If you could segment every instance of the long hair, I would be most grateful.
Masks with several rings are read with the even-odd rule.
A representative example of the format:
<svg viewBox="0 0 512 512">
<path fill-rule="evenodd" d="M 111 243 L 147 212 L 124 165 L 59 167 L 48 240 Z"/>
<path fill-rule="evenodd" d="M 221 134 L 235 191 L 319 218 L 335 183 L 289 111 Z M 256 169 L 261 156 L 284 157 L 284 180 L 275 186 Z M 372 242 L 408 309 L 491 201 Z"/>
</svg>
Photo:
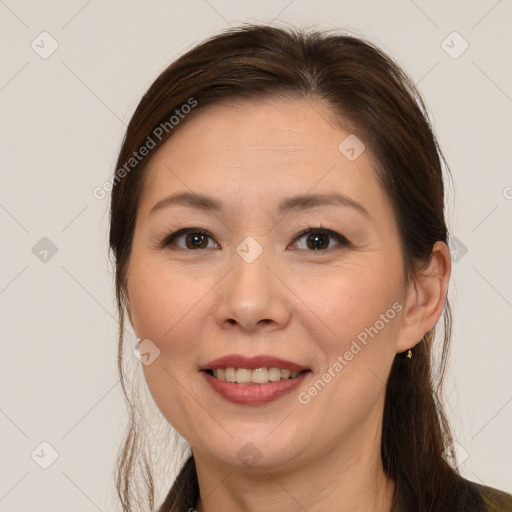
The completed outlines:
<svg viewBox="0 0 512 512">
<path fill-rule="evenodd" d="M 391 202 L 399 227 L 400 240 L 407 279 L 413 279 L 429 260 L 435 241 L 449 241 L 444 212 L 444 173 L 447 167 L 432 129 L 424 102 L 411 80 L 393 60 L 369 42 L 347 34 L 278 28 L 262 25 L 244 25 L 212 37 L 185 53 L 160 74 L 142 98 L 127 128 L 118 159 L 111 196 L 110 245 L 115 261 L 115 283 L 120 322 L 118 363 L 124 391 L 127 395 L 122 365 L 124 312 L 127 306 L 126 279 L 139 197 L 144 184 L 144 169 L 155 150 L 146 158 L 134 163 L 130 158 L 150 139 L 157 148 L 163 144 L 192 117 L 208 106 L 233 100 L 275 97 L 321 99 L 343 126 L 344 122 L 357 128 L 376 163 L 377 178 Z M 387 383 L 382 430 L 381 455 L 384 471 L 395 481 L 395 502 L 401 511 L 427 512 L 466 512 L 473 503 L 478 511 L 479 497 L 455 469 L 451 433 L 440 398 L 451 333 L 451 310 L 447 301 L 442 317 L 442 333 L 436 337 L 434 330 L 426 334 L 414 349 L 413 359 L 396 356 Z M 143 454 L 142 430 L 137 422 L 137 407 L 128 399 L 130 415 L 129 427 L 118 459 L 117 488 L 124 512 L 134 512 L 137 483 L 133 477 L 135 468 L 143 468 L 145 475 L 146 508 L 154 505 L 154 488 L 150 461 Z M 160 507 L 159 512 L 183 511 L 196 506 L 199 492 L 194 459 L 189 456 Z M 439 357 L 434 361 L 432 348 L 435 337 L 442 343 Z M 174 125 L 169 119 L 180 114 Z"/>
</svg>

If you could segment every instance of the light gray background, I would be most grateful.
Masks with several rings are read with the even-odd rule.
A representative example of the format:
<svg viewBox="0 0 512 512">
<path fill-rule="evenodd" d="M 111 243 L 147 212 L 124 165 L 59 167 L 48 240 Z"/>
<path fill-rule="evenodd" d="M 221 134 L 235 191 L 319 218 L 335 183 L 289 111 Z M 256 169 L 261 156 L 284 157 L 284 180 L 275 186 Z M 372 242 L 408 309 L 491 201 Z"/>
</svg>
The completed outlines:
<svg viewBox="0 0 512 512">
<path fill-rule="evenodd" d="M 512 429 L 511 326 L 510 216 L 512 207 L 511 145 L 512 75 L 509 59 L 512 52 L 512 1 L 324 1 L 290 0 L 247 2 L 222 0 L 160 1 L 38 1 L 0 0 L 1 61 L 0 82 L 2 179 L 0 197 L 0 222 L 3 242 L 0 293 L 2 335 L 0 424 L 1 442 L 0 510 L 7 512 L 33 510 L 58 512 L 118 510 L 113 483 L 113 467 L 126 416 L 116 369 L 117 324 L 114 303 L 112 269 L 107 257 L 108 201 L 95 199 L 91 192 L 112 174 L 124 128 L 140 97 L 159 72 L 177 56 L 212 33 L 243 22 L 268 22 L 348 29 L 377 43 L 402 64 L 418 85 L 432 113 L 436 131 L 454 176 L 455 190 L 449 194 L 450 228 L 467 250 L 459 250 L 453 272 L 451 295 L 455 305 L 455 333 L 447 388 L 450 414 L 463 460 L 462 473 L 469 478 L 511 492 Z M 56 254 L 40 252 L 46 248 L 35 244 L 46 236 L 57 248 Z M 50 461 L 51 449 L 39 443 L 48 442 L 59 456 L 47 470 L 36 464 Z M 58 49 L 45 60 L 39 54 L 52 48 L 45 30 L 58 42 Z M 457 58 L 452 58 L 465 42 L 449 36 L 455 30 L 470 46 Z"/>
</svg>

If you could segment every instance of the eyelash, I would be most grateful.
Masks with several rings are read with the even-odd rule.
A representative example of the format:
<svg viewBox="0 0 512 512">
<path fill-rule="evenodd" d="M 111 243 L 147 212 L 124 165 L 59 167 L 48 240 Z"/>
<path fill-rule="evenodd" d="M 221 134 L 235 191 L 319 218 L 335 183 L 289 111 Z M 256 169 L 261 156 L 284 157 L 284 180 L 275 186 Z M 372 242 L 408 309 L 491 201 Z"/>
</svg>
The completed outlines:
<svg viewBox="0 0 512 512">
<path fill-rule="evenodd" d="M 308 235 L 328 235 L 337 241 L 342 247 L 349 247 L 351 244 L 347 238 L 336 232 L 322 227 L 314 228 L 308 226 L 308 229 L 302 231 L 295 237 L 294 242 Z M 209 237 L 213 240 L 212 235 L 207 231 L 200 228 L 183 228 L 170 235 L 165 237 L 159 244 L 159 248 L 164 248 L 170 246 L 178 237 L 189 234 L 197 234 Z M 306 252 L 324 252 L 334 249 L 331 247 L 326 248 L 328 249 L 308 250 Z M 196 250 L 200 251 L 205 249 L 183 249 L 181 247 L 177 249 L 191 252 Z"/>
</svg>

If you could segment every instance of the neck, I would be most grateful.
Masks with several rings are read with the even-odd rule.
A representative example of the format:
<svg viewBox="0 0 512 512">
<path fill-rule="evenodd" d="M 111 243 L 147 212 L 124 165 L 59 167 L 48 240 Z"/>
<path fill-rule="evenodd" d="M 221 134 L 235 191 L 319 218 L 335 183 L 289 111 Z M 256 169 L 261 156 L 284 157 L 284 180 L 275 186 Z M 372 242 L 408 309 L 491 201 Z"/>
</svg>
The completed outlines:
<svg viewBox="0 0 512 512">
<path fill-rule="evenodd" d="M 264 469 L 246 468 L 242 469 L 219 465 L 218 461 L 206 458 L 198 454 L 194 454 L 201 496 L 196 506 L 197 512 L 223 512 L 227 510 L 243 510 L 249 512 L 277 512 L 289 507 L 310 512 L 333 510 L 344 512 L 391 512 L 394 492 L 394 483 L 383 471 L 380 453 L 380 435 L 369 436 L 376 441 L 370 445 L 361 443 L 361 432 L 358 432 L 342 446 L 326 447 L 324 453 L 317 455 L 314 460 L 303 461 L 300 465 L 287 464 L 285 469 Z"/>
</svg>

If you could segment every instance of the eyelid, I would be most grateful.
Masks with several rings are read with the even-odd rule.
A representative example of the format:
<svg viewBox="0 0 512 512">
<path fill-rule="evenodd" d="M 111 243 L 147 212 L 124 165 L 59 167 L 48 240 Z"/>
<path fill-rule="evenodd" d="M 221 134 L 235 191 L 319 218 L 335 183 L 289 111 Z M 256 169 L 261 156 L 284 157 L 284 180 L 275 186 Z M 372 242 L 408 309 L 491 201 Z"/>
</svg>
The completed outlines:
<svg viewBox="0 0 512 512">
<path fill-rule="evenodd" d="M 201 228 L 189 227 L 191 228 L 183 228 L 176 231 L 170 234 L 165 236 L 158 244 L 158 248 L 164 248 L 170 245 L 177 238 L 182 235 L 185 235 L 190 233 L 199 234 L 209 237 L 213 240 L 215 240 L 211 233 Z M 187 250 L 186 248 L 182 250 Z"/>
<path fill-rule="evenodd" d="M 319 227 L 312 227 L 308 225 L 308 228 L 303 230 L 294 237 L 292 244 L 296 243 L 302 237 L 312 234 L 316 234 L 327 235 L 333 238 L 342 246 L 350 246 L 351 242 L 346 237 L 335 231 L 325 228 L 320 225 Z M 203 235 L 215 240 L 211 233 L 201 228 L 189 227 L 191 228 L 183 228 L 176 231 L 171 234 L 164 237 L 162 241 L 158 245 L 159 248 L 164 248 L 170 245 L 174 240 L 180 236 L 185 235 L 190 233 Z M 330 248 L 316 251 L 305 251 L 308 252 L 326 252 L 333 248 L 329 247 Z M 192 252 L 190 249 L 182 249 L 184 250 Z M 219 245 L 218 242 L 214 241 Z"/>
<path fill-rule="evenodd" d="M 316 234 L 329 235 L 337 241 L 339 245 L 347 247 L 351 246 L 351 243 L 346 237 L 335 231 L 325 228 L 320 225 L 320 227 L 312 227 L 308 225 L 308 228 L 299 233 L 295 238 L 293 242 L 294 243 L 301 238 L 308 235 L 312 234 Z M 316 253 L 327 252 L 335 247 L 330 248 L 316 251 L 306 251 L 309 252 Z"/>
</svg>

